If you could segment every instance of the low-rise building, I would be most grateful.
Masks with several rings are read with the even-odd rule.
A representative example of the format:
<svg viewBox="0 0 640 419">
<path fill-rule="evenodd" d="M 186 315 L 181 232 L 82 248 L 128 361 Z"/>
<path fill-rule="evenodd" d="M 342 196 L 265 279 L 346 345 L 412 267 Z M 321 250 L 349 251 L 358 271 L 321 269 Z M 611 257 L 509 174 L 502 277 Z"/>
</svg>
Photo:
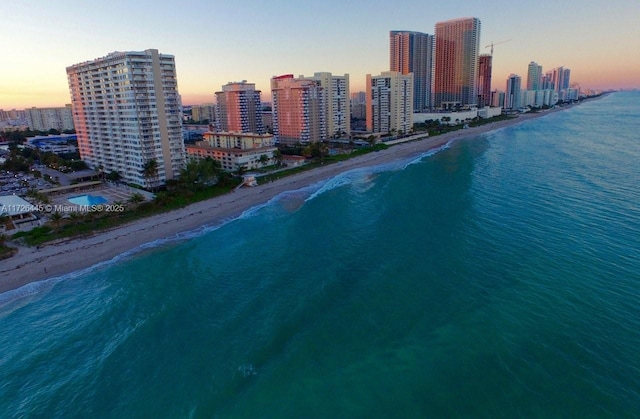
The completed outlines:
<svg viewBox="0 0 640 419">
<path fill-rule="evenodd" d="M 235 171 L 242 167 L 247 170 L 257 169 L 274 163 L 274 152 L 278 149 L 275 145 L 274 136 L 270 134 L 260 134 L 229 132 L 207 132 L 203 134 L 204 141 L 197 142 L 193 145 L 187 145 L 186 148 L 188 158 L 197 160 L 209 157 L 221 163 L 223 170 L 228 171 Z"/>
</svg>

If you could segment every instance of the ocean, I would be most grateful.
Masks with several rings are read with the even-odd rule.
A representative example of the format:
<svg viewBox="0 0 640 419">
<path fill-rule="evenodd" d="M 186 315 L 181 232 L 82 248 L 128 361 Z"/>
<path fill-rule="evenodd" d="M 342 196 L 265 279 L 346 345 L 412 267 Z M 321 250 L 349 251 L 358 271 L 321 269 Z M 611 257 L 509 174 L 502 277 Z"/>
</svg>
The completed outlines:
<svg viewBox="0 0 640 419">
<path fill-rule="evenodd" d="M 100 266 L 0 295 L 0 417 L 267 418 L 639 417 L 640 409 L 640 92 L 620 92 L 559 112 L 454 143 L 411 160 L 351 171 L 319 184 L 286 193 L 220 226 L 201 229 L 174 240 L 158 241 Z"/>
</svg>

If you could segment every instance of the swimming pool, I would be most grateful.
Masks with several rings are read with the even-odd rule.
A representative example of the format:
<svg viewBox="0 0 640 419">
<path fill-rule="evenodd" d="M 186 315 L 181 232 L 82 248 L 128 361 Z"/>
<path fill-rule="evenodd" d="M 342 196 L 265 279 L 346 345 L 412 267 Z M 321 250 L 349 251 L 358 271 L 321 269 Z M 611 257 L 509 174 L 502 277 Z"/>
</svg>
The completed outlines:
<svg viewBox="0 0 640 419">
<path fill-rule="evenodd" d="M 107 203 L 109 201 L 103 197 L 99 195 L 82 195 L 69 198 L 68 199 L 72 204 L 87 206 Z"/>
</svg>

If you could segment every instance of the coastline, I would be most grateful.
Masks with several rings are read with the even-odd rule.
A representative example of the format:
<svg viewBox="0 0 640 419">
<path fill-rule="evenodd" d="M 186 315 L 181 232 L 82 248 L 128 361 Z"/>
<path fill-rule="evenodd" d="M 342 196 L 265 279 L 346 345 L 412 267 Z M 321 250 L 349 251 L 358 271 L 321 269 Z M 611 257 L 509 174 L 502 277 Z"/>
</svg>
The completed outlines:
<svg viewBox="0 0 640 419">
<path fill-rule="evenodd" d="M 443 146 L 451 141 L 473 137 L 502 128 L 577 106 L 572 105 L 536 113 L 527 113 L 515 118 L 392 146 L 385 150 L 365 154 L 336 164 L 332 164 L 279 179 L 270 183 L 251 188 L 242 189 L 179 209 L 142 219 L 87 237 L 71 239 L 45 245 L 39 248 L 20 246 L 17 255 L 3 261 L 0 270 L 0 294 L 17 289 L 31 283 L 54 278 L 92 267 L 97 264 L 108 261 L 145 244 L 164 239 L 169 239 L 183 233 L 207 226 L 217 226 L 237 217 L 247 210 L 264 203 L 284 192 L 301 188 L 336 176 L 344 172 L 358 168 L 375 166 L 386 163 L 418 156 L 426 152 Z"/>
</svg>

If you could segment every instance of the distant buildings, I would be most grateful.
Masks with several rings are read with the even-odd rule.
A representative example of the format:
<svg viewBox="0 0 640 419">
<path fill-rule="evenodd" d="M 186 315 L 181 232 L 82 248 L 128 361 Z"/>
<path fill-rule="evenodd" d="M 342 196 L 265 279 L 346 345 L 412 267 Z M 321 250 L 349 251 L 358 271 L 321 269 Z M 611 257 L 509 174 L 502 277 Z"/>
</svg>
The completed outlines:
<svg viewBox="0 0 640 419">
<path fill-rule="evenodd" d="M 542 67 L 535 62 L 531 61 L 528 66 L 527 79 L 527 87 L 526 85 L 527 90 L 531 90 L 535 91 L 539 90 L 543 90 L 542 81 L 543 74 L 542 73 Z"/>
<path fill-rule="evenodd" d="M 376 133 L 409 133 L 413 127 L 413 74 L 404 75 L 399 72 L 383 72 L 378 76 L 366 75 L 366 126 L 368 131 Z"/>
<path fill-rule="evenodd" d="M 249 83 L 245 80 L 241 82 L 229 83 L 221 88 L 223 90 L 215 93 L 217 103 L 215 127 L 217 131 L 226 132 L 253 133 L 260 134 L 265 133 L 261 113 L 261 91 L 255 89 L 255 83 Z"/>
<path fill-rule="evenodd" d="M 521 100 L 521 77 L 512 73 L 507 79 L 505 95 L 504 104 L 504 109 L 517 109 L 522 107 Z"/>
<path fill-rule="evenodd" d="M 185 162 L 185 155 L 181 129 L 180 104 L 177 88 L 175 61 L 172 55 L 160 54 L 155 48 L 142 51 L 114 52 L 106 56 L 67 67 L 67 72 L 73 108 L 73 118 L 76 129 L 81 158 L 92 168 L 101 168 L 104 172 L 117 171 L 124 181 L 152 188 L 178 176 Z M 153 160 L 157 163 L 155 173 L 143 173 Z"/>
<path fill-rule="evenodd" d="M 274 163 L 274 153 L 277 149 L 274 143 L 274 137 L 270 134 L 235 133 L 215 132 L 206 132 L 203 136 L 204 140 L 198 142 L 194 145 L 187 145 L 186 148 L 189 159 L 197 160 L 204 159 L 208 157 L 218 161 L 224 170 L 229 171 L 236 171 L 242 168 L 248 170 L 259 168 Z"/>
<path fill-rule="evenodd" d="M 350 94 L 350 107 L 351 117 L 355 119 L 362 120 L 366 119 L 366 94 L 363 90 L 359 92 L 355 92 Z"/>
<path fill-rule="evenodd" d="M 320 82 L 305 78 L 294 78 L 292 74 L 276 76 L 271 79 L 273 123 L 273 130 L 277 142 L 285 145 L 306 144 L 325 140 L 327 136 L 326 111 L 325 107 L 323 89 Z"/>
<path fill-rule="evenodd" d="M 477 105 L 477 81 L 480 32 L 481 25 L 479 18 L 461 18 L 437 23 L 435 29 L 435 63 L 433 87 L 434 107 L 444 109 L 453 109 Z"/>
<path fill-rule="evenodd" d="M 203 103 L 205 104 L 195 105 L 191 106 L 191 119 L 196 122 L 205 122 L 212 123 L 216 120 L 215 113 L 215 105 L 212 103 Z"/>
<path fill-rule="evenodd" d="M 73 118 L 71 105 L 66 105 L 65 107 L 43 108 L 37 108 L 35 107 L 24 110 L 28 125 L 31 130 L 46 131 L 53 129 L 58 131 L 73 130 L 74 128 Z"/>
<path fill-rule="evenodd" d="M 433 59 L 434 37 L 426 33 L 411 31 L 390 31 L 390 71 L 398 72 L 404 75 L 413 73 L 414 92 L 413 93 L 413 106 L 414 112 L 422 112 L 431 108 L 431 90 L 433 66 Z"/>
<path fill-rule="evenodd" d="M 26 146 L 30 148 L 46 152 L 51 152 L 56 154 L 71 153 L 77 152 L 76 141 L 77 143 L 77 134 L 62 134 L 60 135 L 55 135 L 39 136 L 27 138 Z"/>
</svg>

